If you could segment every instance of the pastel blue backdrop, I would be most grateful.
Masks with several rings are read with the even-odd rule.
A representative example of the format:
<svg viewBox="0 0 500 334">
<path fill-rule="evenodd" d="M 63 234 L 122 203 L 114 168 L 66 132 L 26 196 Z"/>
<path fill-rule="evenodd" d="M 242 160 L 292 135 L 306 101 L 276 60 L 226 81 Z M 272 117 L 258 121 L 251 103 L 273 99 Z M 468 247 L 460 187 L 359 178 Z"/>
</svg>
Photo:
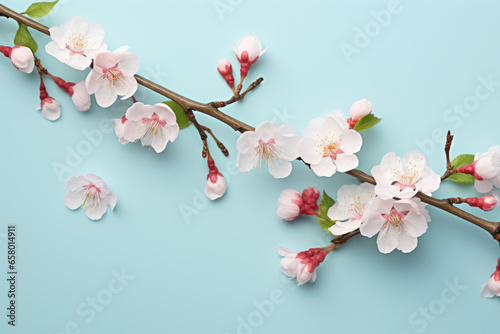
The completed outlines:
<svg viewBox="0 0 500 334">
<path fill-rule="evenodd" d="M 1 333 L 232 333 L 463 333 L 496 330 L 500 301 L 479 298 L 480 288 L 494 270 L 499 248 L 484 231 L 437 209 L 430 209 L 432 221 L 414 253 L 381 255 L 374 239 L 358 238 L 331 254 L 318 269 L 318 282 L 299 287 L 279 273 L 278 245 L 298 250 L 327 245 L 330 239 L 312 218 L 288 223 L 275 216 L 275 203 L 282 189 L 315 186 L 335 195 L 339 186 L 358 182 L 346 174 L 322 179 L 297 162 L 290 177 L 278 181 L 265 172 L 238 173 L 235 168 L 237 132 L 211 118 L 199 114 L 199 121 L 211 127 L 226 144 L 231 154 L 225 159 L 211 143 L 217 165 L 229 180 L 225 198 L 210 203 L 202 196 L 208 167 L 200 157 L 201 145 L 195 128 L 187 128 L 161 155 L 135 144 L 121 145 L 108 126 L 109 119 L 120 117 L 131 103 L 122 101 L 106 111 L 95 104 L 86 113 L 75 110 L 68 96 L 47 79 L 47 91 L 62 103 L 62 117 L 56 122 L 45 121 L 38 110 L 38 77 L 17 72 L 6 59 L 0 59 L 2 112 L 0 219 Z M 456 136 L 452 154 L 475 153 L 499 143 L 500 73 L 499 2 L 431 1 L 251 1 L 241 0 L 108 2 L 95 0 L 61 0 L 52 13 L 39 21 L 49 26 L 60 25 L 73 15 L 100 23 L 106 31 L 105 41 L 111 50 L 127 44 L 141 58 L 140 74 L 199 101 L 229 99 L 230 91 L 215 69 L 219 58 L 230 58 L 237 73 L 239 67 L 229 46 L 245 34 L 256 33 L 268 51 L 250 71 L 248 83 L 262 75 L 266 80 L 242 102 L 227 107 L 224 111 L 254 126 L 267 119 L 294 125 L 300 134 L 309 120 L 337 108 L 347 112 L 352 102 L 366 97 L 374 102 L 374 113 L 384 120 L 379 126 L 365 133 L 359 169 L 369 172 L 390 149 L 401 155 L 415 149 L 423 152 L 436 172 L 444 171 L 443 143 L 445 130 L 451 129 Z M 117 207 L 98 222 L 89 221 L 81 210 L 73 212 L 64 206 L 65 179 L 75 173 L 97 173 L 119 197 Z M 16 328 L 6 325 L 6 225 L 18 225 L 18 315 Z M 49 37 L 34 32 L 40 47 L 39 56 L 51 72 L 73 81 L 82 80 L 87 74 L 66 67 L 43 51 Z M 439 197 L 475 195 L 473 188 L 447 183 L 434 195 Z M 16 28 L 15 22 L 0 17 L 0 45 L 10 45 Z M 163 98 L 140 87 L 136 97 L 151 104 Z M 1 1 L 18 12 L 26 9 L 29 1 Z M 499 221 L 498 209 L 486 216 Z M 58 176 L 53 166 L 67 166 Z"/>
</svg>

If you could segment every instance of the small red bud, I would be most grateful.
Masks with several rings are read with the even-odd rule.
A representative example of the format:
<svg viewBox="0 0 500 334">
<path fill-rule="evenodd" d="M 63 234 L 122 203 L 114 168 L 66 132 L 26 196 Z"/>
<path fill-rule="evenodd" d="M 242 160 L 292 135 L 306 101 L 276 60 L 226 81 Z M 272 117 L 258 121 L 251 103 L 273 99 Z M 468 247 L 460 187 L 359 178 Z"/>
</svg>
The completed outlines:
<svg viewBox="0 0 500 334">
<path fill-rule="evenodd" d="M 221 59 L 218 64 L 217 67 L 218 71 L 220 74 L 225 80 L 230 87 L 234 89 L 234 78 L 232 74 L 232 66 L 228 59 Z"/>
</svg>

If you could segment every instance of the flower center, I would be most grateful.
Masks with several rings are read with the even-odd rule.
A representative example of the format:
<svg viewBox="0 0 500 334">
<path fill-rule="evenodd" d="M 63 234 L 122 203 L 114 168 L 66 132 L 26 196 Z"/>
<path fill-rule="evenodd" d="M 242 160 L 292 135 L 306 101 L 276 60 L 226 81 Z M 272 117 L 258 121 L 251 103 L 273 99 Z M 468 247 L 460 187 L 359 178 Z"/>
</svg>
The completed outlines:
<svg viewBox="0 0 500 334">
<path fill-rule="evenodd" d="M 323 153 L 323 157 L 329 157 L 335 160 L 336 159 L 338 154 L 344 153 L 340 148 L 340 140 L 332 142 L 324 143 L 322 149 Z"/>
<path fill-rule="evenodd" d="M 257 146 L 257 150 L 260 156 L 260 159 L 265 159 L 267 163 L 268 160 L 276 160 L 278 157 L 278 149 L 274 138 L 272 138 L 267 141 L 259 140 L 259 145 Z"/>
<path fill-rule="evenodd" d="M 67 36 L 66 41 L 66 48 L 70 51 L 71 55 L 78 54 L 83 54 L 83 53 L 90 43 L 89 44 L 90 39 L 88 35 L 85 35 L 73 33 L 71 35 Z"/>
<path fill-rule="evenodd" d="M 147 129 L 141 140 L 145 137 L 147 136 L 152 137 L 157 135 L 160 131 L 166 124 L 166 120 L 161 120 L 157 114 L 153 112 L 153 115 L 149 118 L 142 118 L 142 121 L 146 128 Z"/>
<path fill-rule="evenodd" d="M 87 184 L 89 185 L 84 185 L 85 192 L 84 193 L 85 199 L 82 205 L 82 207 L 84 207 L 88 200 L 91 206 L 92 205 L 96 205 L 100 204 L 100 196 L 101 190 L 92 183 Z"/>
<path fill-rule="evenodd" d="M 123 74 L 116 66 L 109 68 L 103 70 L 103 74 L 100 77 L 106 81 L 105 85 L 108 86 L 113 86 L 119 84 L 123 84 Z"/>
<path fill-rule="evenodd" d="M 396 227 L 399 227 L 404 221 L 405 216 L 409 213 L 407 212 L 399 212 L 394 208 L 392 208 L 389 214 L 382 214 L 382 217 L 387 220 L 384 224 L 385 227 L 388 223 Z"/>
</svg>

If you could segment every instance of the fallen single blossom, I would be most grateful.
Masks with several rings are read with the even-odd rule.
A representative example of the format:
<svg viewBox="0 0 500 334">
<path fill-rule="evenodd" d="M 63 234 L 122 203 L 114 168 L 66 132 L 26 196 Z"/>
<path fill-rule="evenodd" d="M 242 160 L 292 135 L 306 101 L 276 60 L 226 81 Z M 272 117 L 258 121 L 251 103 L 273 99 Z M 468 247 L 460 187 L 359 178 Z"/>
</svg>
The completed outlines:
<svg viewBox="0 0 500 334">
<path fill-rule="evenodd" d="M 89 67 L 93 59 L 100 53 L 105 51 L 108 47 L 103 43 L 104 35 L 104 31 L 99 24 L 91 22 L 88 23 L 83 19 L 79 17 L 72 17 L 67 20 L 66 23 L 58 27 L 53 27 L 49 29 L 52 41 L 47 44 L 45 48 L 46 52 L 56 58 L 60 61 L 78 70 L 83 70 Z"/>
<path fill-rule="evenodd" d="M 92 70 L 86 78 L 86 86 L 89 94 L 95 94 L 96 100 L 99 106 L 106 108 L 113 104 L 116 100 L 118 96 L 122 96 L 122 100 L 130 97 L 137 91 L 137 82 L 134 76 L 139 68 L 140 61 L 137 56 L 127 51 L 130 47 L 124 46 L 112 52 L 106 51 L 99 53 L 94 60 L 94 66 Z"/>
<path fill-rule="evenodd" d="M 161 153 L 166 147 L 168 140 L 172 142 L 177 138 L 179 131 L 179 127 L 177 123 L 175 114 L 170 107 L 165 104 L 161 103 L 153 105 L 145 105 L 140 102 L 136 102 L 128 109 L 125 115 L 126 119 L 123 130 L 123 139 L 130 142 L 134 142 L 140 140 L 143 146 L 151 146 L 157 153 Z"/>
<path fill-rule="evenodd" d="M 496 268 L 495 272 L 492 274 L 488 282 L 487 282 L 482 286 L 481 293 L 481 297 L 490 298 L 496 296 L 500 297 L 500 257 L 499 259 Z"/>
<path fill-rule="evenodd" d="M 292 161 L 298 157 L 298 144 L 301 138 L 294 134 L 294 128 L 290 125 L 285 125 L 279 126 L 270 121 L 265 121 L 258 126 L 254 131 L 247 131 L 243 133 L 237 141 L 236 146 L 238 153 L 236 164 L 238 169 L 243 172 L 248 172 L 253 168 L 262 167 L 262 161 L 266 165 L 268 172 L 276 178 L 283 178 L 289 176 L 292 170 Z"/>
<path fill-rule="evenodd" d="M 10 58 L 12 63 L 15 68 L 23 72 L 28 74 L 32 72 L 34 67 L 34 56 L 32 52 L 29 48 L 22 46 L 17 45 L 12 48 L 10 47 L 0 45 L 0 52 L 4 54 L 4 56 Z"/>
<path fill-rule="evenodd" d="M 209 168 L 209 172 L 207 176 L 207 183 L 205 189 L 205 194 L 210 200 L 214 200 L 219 198 L 223 196 L 226 190 L 226 183 L 225 179 L 221 173 L 220 173 L 215 165 L 213 158 L 208 154 L 207 161 Z"/>
<path fill-rule="evenodd" d="M 358 229 L 367 219 L 370 205 L 376 197 L 373 184 L 364 183 L 358 186 L 354 185 L 344 185 L 338 190 L 337 197 L 337 201 L 328 211 L 328 218 L 337 222 L 328 229 L 334 235 L 343 235 Z"/>
<path fill-rule="evenodd" d="M 320 123 L 315 120 L 309 123 L 308 128 L 303 132 L 304 137 L 299 145 L 299 154 L 302 159 L 311 166 L 316 175 L 330 177 L 337 171 L 346 172 L 357 167 L 359 163 L 358 158 L 353 154 L 360 150 L 362 145 L 362 140 L 361 136 L 358 132 L 339 126 L 338 119 L 328 116 Z"/>
<path fill-rule="evenodd" d="M 241 38 L 237 41 L 236 47 L 231 45 L 232 50 L 235 52 L 237 58 L 241 65 L 240 71 L 242 80 L 245 78 L 251 66 L 264 54 L 267 49 L 262 50 L 262 44 L 258 37 L 254 34 L 246 35 Z"/>
<path fill-rule="evenodd" d="M 83 207 L 86 215 L 92 220 L 97 220 L 102 218 L 103 214 L 107 211 L 108 206 L 112 211 L 117 203 L 117 198 L 114 192 L 108 189 L 108 187 L 104 181 L 98 176 L 94 174 L 80 175 L 82 174 L 75 174 L 65 181 L 65 183 L 69 188 L 65 195 L 64 202 L 69 209 L 74 210 Z"/>
<path fill-rule="evenodd" d="M 281 193 L 276 204 L 277 208 L 276 214 L 283 219 L 290 221 L 301 215 L 316 215 L 319 208 L 317 201 L 320 195 L 320 193 L 316 187 L 310 187 L 303 190 L 302 195 L 296 189 L 287 189 L 281 192 Z"/>
<path fill-rule="evenodd" d="M 472 164 L 462 166 L 456 170 L 460 173 L 468 174 L 474 176 L 475 180 L 475 187 L 478 192 L 483 193 L 487 193 L 491 191 L 493 187 L 500 188 L 500 146 L 493 146 L 485 153 L 477 153 Z"/>
<path fill-rule="evenodd" d="M 401 159 L 393 152 L 387 153 L 383 158 L 380 165 L 373 167 L 371 172 L 376 182 L 375 190 L 377 195 L 383 199 L 389 199 L 394 197 L 403 198 L 410 198 L 416 195 L 419 190 L 425 193 L 431 193 L 437 190 L 440 186 L 441 181 L 440 176 L 433 172 L 427 165 L 425 157 L 419 151 L 411 151 Z"/>
<path fill-rule="evenodd" d="M 286 275 L 291 278 L 296 278 L 299 286 L 307 282 L 313 283 L 316 280 L 317 276 L 316 268 L 324 261 L 330 250 L 323 248 L 312 248 L 308 250 L 297 253 L 280 246 L 278 249 L 278 254 L 283 257 L 280 263 L 280 270 Z"/>
<path fill-rule="evenodd" d="M 384 200 L 380 198 L 376 198 L 370 206 L 370 212 L 367 216 L 365 222 L 361 224 L 360 231 L 362 235 L 370 238 L 378 233 L 377 244 L 378 248 L 381 253 L 390 253 L 396 248 L 404 253 L 408 253 L 412 251 L 416 248 L 418 242 L 417 238 L 423 234 L 427 229 L 430 217 L 424 203 L 418 198 L 395 200 L 394 199 Z"/>
</svg>

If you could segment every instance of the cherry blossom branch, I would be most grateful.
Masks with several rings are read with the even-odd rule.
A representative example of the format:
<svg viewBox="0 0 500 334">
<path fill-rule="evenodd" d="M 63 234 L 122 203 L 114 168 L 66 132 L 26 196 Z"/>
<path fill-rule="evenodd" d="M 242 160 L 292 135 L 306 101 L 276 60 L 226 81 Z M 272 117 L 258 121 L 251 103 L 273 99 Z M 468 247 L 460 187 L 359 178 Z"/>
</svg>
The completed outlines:
<svg viewBox="0 0 500 334">
<path fill-rule="evenodd" d="M 196 126 L 204 143 L 204 149 L 205 157 L 208 152 L 208 147 L 206 143 L 207 136 L 203 127 L 196 120 L 192 111 L 197 111 L 208 115 L 226 124 L 235 130 L 242 133 L 246 131 L 254 131 L 255 128 L 236 119 L 220 111 L 216 106 L 216 102 L 204 103 L 193 100 L 153 82 L 139 75 L 135 75 L 135 78 L 139 84 L 153 91 L 174 101 L 178 104 L 185 110 L 187 114 L 191 113 L 194 120 L 193 124 Z M 500 241 L 500 223 L 488 221 L 457 208 L 446 199 L 437 199 L 422 193 L 418 192 L 416 196 L 426 203 L 472 223 L 477 226 L 482 228 L 492 235 L 496 240 Z M 22 23 L 47 35 L 50 35 L 49 28 L 6 7 L 0 4 L 0 16 L 11 18 L 20 23 Z M 359 170 L 352 170 L 346 173 L 366 183 L 375 184 L 374 178 Z M 249 92 L 259 85 L 262 80 L 258 79 L 244 93 L 239 95 L 241 89 L 240 84 L 235 94 L 241 99 Z M 449 155 L 449 151 L 447 151 L 447 168 L 448 170 Z M 224 106 L 230 104 L 231 98 Z M 446 141 L 450 141 L 450 148 L 452 137 Z"/>
</svg>

